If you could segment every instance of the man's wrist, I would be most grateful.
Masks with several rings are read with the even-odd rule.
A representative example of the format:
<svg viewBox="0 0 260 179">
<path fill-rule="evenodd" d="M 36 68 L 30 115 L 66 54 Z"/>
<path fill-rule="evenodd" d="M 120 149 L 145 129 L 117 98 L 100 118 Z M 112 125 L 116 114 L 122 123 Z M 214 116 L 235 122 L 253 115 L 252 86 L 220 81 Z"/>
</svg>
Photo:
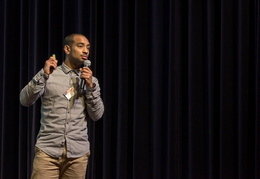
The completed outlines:
<svg viewBox="0 0 260 179">
<path fill-rule="evenodd" d="M 44 72 L 43 76 L 46 81 L 49 77 L 49 75 L 45 73 Z"/>
<path fill-rule="evenodd" d="M 93 89 L 97 86 L 96 85 L 95 83 L 92 83 L 89 87 Z"/>
</svg>

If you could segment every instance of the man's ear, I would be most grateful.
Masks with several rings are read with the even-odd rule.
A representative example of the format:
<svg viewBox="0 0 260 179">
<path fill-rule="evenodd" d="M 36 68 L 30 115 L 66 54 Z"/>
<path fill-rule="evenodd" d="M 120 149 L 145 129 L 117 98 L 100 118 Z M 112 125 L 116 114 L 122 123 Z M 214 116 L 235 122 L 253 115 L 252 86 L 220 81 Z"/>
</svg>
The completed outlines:
<svg viewBox="0 0 260 179">
<path fill-rule="evenodd" d="M 65 45 L 64 48 L 65 55 L 66 54 L 70 54 L 70 46 L 69 45 Z"/>
</svg>

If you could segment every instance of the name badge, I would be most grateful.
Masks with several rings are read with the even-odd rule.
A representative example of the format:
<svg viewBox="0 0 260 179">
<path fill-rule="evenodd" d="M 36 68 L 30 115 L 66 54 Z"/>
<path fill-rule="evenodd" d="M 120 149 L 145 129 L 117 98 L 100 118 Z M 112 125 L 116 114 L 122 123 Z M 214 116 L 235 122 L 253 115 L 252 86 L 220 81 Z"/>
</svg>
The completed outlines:
<svg viewBox="0 0 260 179">
<path fill-rule="evenodd" d="M 75 95 L 75 91 L 74 87 L 72 87 L 65 92 L 67 93 L 63 95 L 68 99 L 68 100 L 72 98 L 70 97 L 73 97 Z"/>
</svg>

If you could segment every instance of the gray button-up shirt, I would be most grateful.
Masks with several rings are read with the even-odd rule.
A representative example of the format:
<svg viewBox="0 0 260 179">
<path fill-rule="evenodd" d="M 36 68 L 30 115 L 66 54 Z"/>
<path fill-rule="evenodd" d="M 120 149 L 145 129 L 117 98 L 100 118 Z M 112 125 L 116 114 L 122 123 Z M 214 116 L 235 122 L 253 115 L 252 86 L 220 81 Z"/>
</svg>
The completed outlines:
<svg viewBox="0 0 260 179">
<path fill-rule="evenodd" d="M 23 106 L 31 106 L 40 96 L 42 101 L 41 110 L 41 126 L 37 138 L 36 146 L 48 154 L 54 157 L 61 157 L 65 143 L 67 146 L 67 158 L 78 158 L 89 152 L 90 148 L 89 145 L 87 129 L 87 116 L 88 116 L 95 121 L 102 117 L 104 110 L 104 106 L 100 94 L 100 89 L 97 78 L 93 77 L 94 88 L 89 88 L 85 86 L 85 94 L 81 96 L 78 92 L 79 90 L 80 74 L 79 70 L 72 70 L 63 63 L 49 75 L 45 75 L 42 68 L 25 87 L 20 91 L 20 101 Z"/>
</svg>

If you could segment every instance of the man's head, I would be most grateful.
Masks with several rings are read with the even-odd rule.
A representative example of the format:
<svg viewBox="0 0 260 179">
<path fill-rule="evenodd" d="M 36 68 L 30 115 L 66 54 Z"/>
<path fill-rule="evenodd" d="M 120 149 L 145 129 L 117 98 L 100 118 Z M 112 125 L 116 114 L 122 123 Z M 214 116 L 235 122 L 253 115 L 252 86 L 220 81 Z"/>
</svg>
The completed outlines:
<svg viewBox="0 0 260 179">
<path fill-rule="evenodd" d="M 65 62 L 65 64 L 69 66 L 70 68 L 75 69 L 79 68 L 84 62 L 84 60 L 88 59 L 90 47 L 90 44 L 88 40 L 84 35 L 75 33 L 67 36 L 64 40 L 64 51 L 66 55 Z"/>
</svg>

